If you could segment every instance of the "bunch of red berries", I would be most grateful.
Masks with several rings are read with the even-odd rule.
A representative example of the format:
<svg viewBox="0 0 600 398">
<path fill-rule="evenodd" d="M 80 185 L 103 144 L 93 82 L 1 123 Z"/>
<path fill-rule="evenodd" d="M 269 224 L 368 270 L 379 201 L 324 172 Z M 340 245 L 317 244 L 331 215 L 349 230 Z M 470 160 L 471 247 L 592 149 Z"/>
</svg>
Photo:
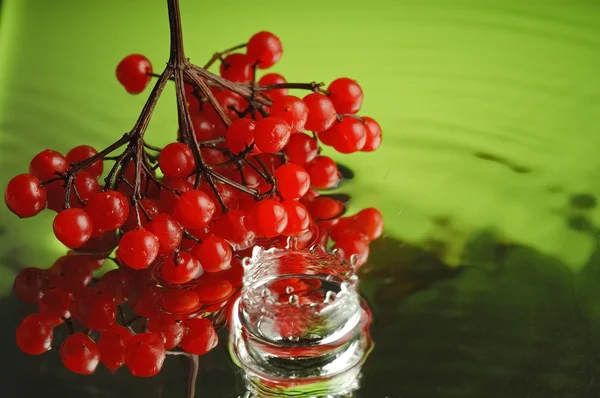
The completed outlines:
<svg viewBox="0 0 600 398">
<path fill-rule="evenodd" d="M 46 209 L 57 211 L 53 226 L 56 238 L 73 251 L 57 260 L 48 270 L 28 268 L 21 271 L 14 282 L 15 295 L 27 303 L 37 303 L 38 312 L 26 318 L 17 329 L 17 345 L 28 354 L 41 354 L 52 347 L 53 328 L 65 323 L 72 333 L 60 346 L 60 356 L 66 368 L 81 374 L 92 374 L 100 361 L 113 372 L 125 364 L 135 376 L 152 376 L 159 372 L 168 349 L 201 356 L 217 344 L 215 327 L 220 325 L 222 311 L 241 284 L 243 269 L 240 261 L 255 245 L 286 248 L 292 239 L 295 249 L 318 245 L 326 249 L 337 248 L 342 256 L 360 266 L 368 259 L 369 242 L 381 236 L 383 225 L 381 214 L 373 207 L 344 218 L 345 203 L 319 191 L 339 186 L 340 174 L 335 161 L 321 153 L 320 143 L 346 154 L 377 149 L 381 142 L 381 128 L 372 118 L 357 116 L 363 100 L 362 88 L 352 79 L 338 78 L 325 89 L 318 83 L 288 83 L 283 76 L 269 72 L 256 81 L 256 73 L 275 64 L 283 53 L 280 40 L 269 32 L 259 32 L 245 44 L 216 54 L 203 69 L 180 58 L 172 59 L 159 78 L 134 129 L 101 152 L 87 146 L 75 147 L 64 156 L 48 148 L 32 158 L 28 173 L 13 177 L 5 191 L 5 203 L 18 217 L 31 217 Z M 176 141 L 158 149 L 142 139 L 155 104 L 167 80 L 175 80 L 180 124 Z M 132 54 L 121 61 L 115 74 L 129 93 L 141 93 L 154 77 L 148 58 Z M 106 258 L 118 265 L 95 281 L 91 273 L 102 266 Z M 289 89 L 304 89 L 311 92 L 302 98 L 288 94 Z M 220 60 L 220 77 L 207 69 Z M 103 169 L 108 162 L 114 162 L 105 174 Z M 115 156 L 110 154 L 123 147 L 123 151 Z M 178 61 L 184 68 L 172 67 Z M 233 52 L 245 47 L 246 53 Z"/>
</svg>

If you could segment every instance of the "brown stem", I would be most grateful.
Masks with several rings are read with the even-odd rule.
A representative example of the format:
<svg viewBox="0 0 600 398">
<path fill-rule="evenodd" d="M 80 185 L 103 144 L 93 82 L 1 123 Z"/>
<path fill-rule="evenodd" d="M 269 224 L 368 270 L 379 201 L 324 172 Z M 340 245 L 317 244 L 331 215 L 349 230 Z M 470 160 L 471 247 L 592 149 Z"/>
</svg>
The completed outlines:
<svg viewBox="0 0 600 398">
<path fill-rule="evenodd" d="M 321 87 L 325 85 L 322 81 L 321 83 L 312 82 L 310 83 L 279 83 L 275 84 L 263 85 L 256 86 L 256 91 L 264 91 L 276 89 L 284 89 L 282 88 L 294 89 L 311 90 L 309 91 L 319 92 Z"/>
<path fill-rule="evenodd" d="M 188 380 L 188 387 L 187 398 L 195 398 L 195 392 L 197 379 L 199 371 L 199 355 L 192 355 L 189 357 L 190 361 L 190 368 Z"/>
<path fill-rule="evenodd" d="M 354 114 L 337 114 L 336 117 L 338 122 L 341 122 L 344 117 L 350 117 L 358 120 L 362 122 L 363 124 L 366 123 L 365 119 L 364 119 L 358 115 Z"/>
<path fill-rule="evenodd" d="M 221 60 L 223 56 L 229 53 L 246 47 L 246 43 L 242 43 L 244 44 L 237 45 L 222 51 L 214 53 L 211 59 L 205 64 L 204 69 L 209 69 L 217 60 Z"/>
</svg>

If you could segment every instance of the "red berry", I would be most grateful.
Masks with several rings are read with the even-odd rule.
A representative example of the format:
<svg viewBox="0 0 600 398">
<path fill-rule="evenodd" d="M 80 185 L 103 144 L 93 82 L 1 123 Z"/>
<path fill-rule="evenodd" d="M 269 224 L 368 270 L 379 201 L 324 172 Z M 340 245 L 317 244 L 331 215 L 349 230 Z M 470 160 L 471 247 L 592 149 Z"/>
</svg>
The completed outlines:
<svg viewBox="0 0 600 398">
<path fill-rule="evenodd" d="M 248 223 L 249 219 L 249 215 L 245 211 L 239 210 L 230 210 L 217 219 L 212 229 L 215 235 L 224 239 L 227 241 L 236 249 L 249 247 L 252 243 L 255 237 L 255 235 Z"/>
<path fill-rule="evenodd" d="M 369 117 L 362 117 L 365 121 L 367 135 L 366 139 L 365 144 L 361 150 L 366 152 L 375 150 L 381 145 L 382 137 L 382 133 L 381 128 L 377 122 L 373 119 Z"/>
<path fill-rule="evenodd" d="M 103 331 L 116 323 L 116 307 L 114 298 L 95 287 L 88 287 L 75 296 L 74 304 L 75 304 L 74 310 L 72 315 L 85 327 L 89 329 Z"/>
<path fill-rule="evenodd" d="M 149 60 L 145 56 L 138 54 L 131 54 L 124 58 L 118 65 L 116 71 L 116 75 L 119 82 L 123 85 L 127 92 L 133 94 L 137 94 L 143 91 L 150 81 L 152 77 L 152 66 Z"/>
<path fill-rule="evenodd" d="M 86 160 L 89 158 L 98 154 L 97 150 L 90 146 L 85 145 L 81 145 L 73 148 L 67 153 L 66 158 L 67 162 L 70 164 L 81 162 Z M 102 160 L 98 160 L 86 168 L 85 171 L 94 177 L 98 178 L 102 175 L 103 169 L 103 165 Z"/>
<path fill-rule="evenodd" d="M 331 134 L 332 145 L 338 152 L 346 154 L 353 153 L 362 149 L 366 143 L 367 135 L 367 128 L 363 122 L 353 117 L 344 117 L 340 122 L 336 122 L 326 133 Z"/>
<path fill-rule="evenodd" d="M 160 212 L 160 205 L 159 201 L 154 199 L 145 198 L 138 201 L 141 226 L 146 229 L 151 220 L 155 218 Z M 138 228 L 138 221 L 136 212 L 134 207 L 130 206 L 129 214 L 126 222 L 121 229 L 126 232 L 134 229 Z"/>
<path fill-rule="evenodd" d="M 129 292 L 129 302 L 135 313 L 143 317 L 148 318 L 153 317 L 160 313 L 158 309 L 158 301 L 162 293 L 162 289 L 154 285 L 140 290 L 139 292 Z"/>
<path fill-rule="evenodd" d="M 226 130 L 224 124 L 219 120 L 213 120 L 203 113 L 192 116 L 192 123 L 193 127 L 197 140 L 201 142 L 214 139 L 224 135 Z"/>
<path fill-rule="evenodd" d="M 308 172 L 303 167 L 289 163 L 281 166 L 274 172 L 274 176 L 277 180 L 278 191 L 284 199 L 299 199 L 307 192 L 310 187 L 310 178 Z"/>
<path fill-rule="evenodd" d="M 277 201 L 273 199 L 266 199 L 255 204 L 251 210 L 250 214 L 250 218 L 252 225 L 254 231 L 258 237 L 263 237 L 270 238 L 278 236 L 283 232 L 287 224 L 287 215 L 284 207 Z"/>
<path fill-rule="evenodd" d="M 178 142 L 173 142 L 164 147 L 160 153 L 158 161 L 161 171 L 167 176 L 173 178 L 187 178 L 194 170 L 196 165 L 193 153 L 188 145 Z"/>
<path fill-rule="evenodd" d="M 214 236 L 205 239 L 191 250 L 191 254 L 199 260 L 204 270 L 208 272 L 218 272 L 227 269 L 231 266 L 232 250 L 229 244 L 222 238 Z"/>
<path fill-rule="evenodd" d="M 93 196 L 101 191 L 100 185 L 96 177 L 85 171 L 81 171 L 75 178 L 74 186 L 71 190 L 70 195 L 70 203 L 72 207 L 81 207 L 81 205 L 74 190 L 76 189 L 79 196 L 83 201 L 85 203 L 90 200 Z M 64 202 L 64 196 L 67 190 L 63 188 L 61 192 L 61 202 Z"/>
<path fill-rule="evenodd" d="M 287 217 L 287 225 L 283 231 L 283 235 L 288 236 L 298 236 L 303 234 L 308 229 L 311 220 L 309 212 L 302 204 L 297 201 L 291 200 L 284 200 L 282 203 L 286 211 Z"/>
<path fill-rule="evenodd" d="M 173 253 L 174 250 L 178 248 L 182 241 L 183 235 L 183 229 L 175 219 L 173 216 L 166 214 L 159 214 L 154 217 L 154 219 L 145 227 L 158 238 L 159 244 L 159 254 L 166 255 Z"/>
<path fill-rule="evenodd" d="M 94 228 L 106 231 L 112 231 L 120 228 L 126 221 L 129 214 L 129 205 L 126 198 L 121 192 L 110 190 L 109 191 L 101 192 L 93 196 L 88 203 L 86 210 L 91 217 Z"/>
<path fill-rule="evenodd" d="M 119 269 L 113 269 L 101 276 L 98 282 L 98 289 L 103 293 L 115 300 L 115 304 L 120 305 L 126 301 L 126 291 L 129 281 L 129 277 L 126 271 Z"/>
<path fill-rule="evenodd" d="M 57 325 L 63 322 L 61 318 L 70 318 L 70 310 L 72 298 L 71 293 L 65 292 L 55 288 L 51 288 L 46 291 L 43 296 L 38 302 L 38 312 L 48 324 Z"/>
<path fill-rule="evenodd" d="M 5 191 L 4 199 L 7 206 L 13 213 L 22 218 L 35 216 L 45 208 L 47 199 L 47 194 L 46 189 L 40 186 L 40 180 L 36 177 L 30 174 L 21 174 L 11 179 Z"/>
<path fill-rule="evenodd" d="M 44 353 L 50 349 L 53 337 L 53 328 L 45 322 L 43 318 L 38 314 L 31 314 L 23 320 L 16 330 L 16 341 L 19 348 L 24 352 L 30 355 L 39 355 Z"/>
<path fill-rule="evenodd" d="M 272 33 L 264 31 L 254 34 L 247 43 L 247 56 L 254 62 L 258 62 L 258 68 L 263 69 L 269 68 L 277 62 L 281 57 L 283 53 L 282 45 L 280 39 Z"/>
<path fill-rule="evenodd" d="M 359 111 L 363 100 L 363 93 L 361 88 L 356 81 L 348 78 L 338 78 L 331 83 L 328 88 L 329 97 L 333 103 L 338 113 L 349 114 L 354 114 Z"/>
<path fill-rule="evenodd" d="M 317 157 L 318 153 L 318 145 L 315 139 L 306 134 L 301 133 L 297 134 L 292 134 L 288 143 L 284 150 L 290 163 L 296 164 L 305 167 Z"/>
<path fill-rule="evenodd" d="M 166 355 L 162 335 L 155 333 L 149 332 L 139 334 L 131 337 L 127 343 L 125 355 L 125 363 L 132 375 L 139 377 L 152 377 L 159 373 L 163 365 Z"/>
<path fill-rule="evenodd" d="M 68 336 L 62 344 L 59 350 L 59 355 L 64 366 L 72 372 L 84 375 L 89 375 L 94 373 L 100 361 L 100 350 L 94 341 L 88 336 L 83 333 L 75 333 Z"/>
<path fill-rule="evenodd" d="M 50 149 L 46 149 L 35 156 L 31 161 L 29 167 L 29 173 L 37 177 L 42 181 L 57 177 L 59 173 L 63 173 L 67 171 L 68 167 L 68 163 L 65 157 L 59 153 Z"/>
<path fill-rule="evenodd" d="M 340 216 L 343 212 L 345 210 L 344 205 L 342 202 L 332 198 L 324 196 L 319 196 L 311 202 L 309 207 L 311 216 L 316 220 L 328 220 Z"/>
<path fill-rule="evenodd" d="M 18 299 L 26 303 L 35 303 L 40 299 L 48 287 L 49 285 L 49 276 L 46 270 L 32 267 L 28 267 L 19 271 L 13 283 L 13 292 Z"/>
<path fill-rule="evenodd" d="M 309 116 L 308 108 L 304 101 L 295 96 L 287 95 L 279 99 L 274 101 L 270 109 L 270 116 L 281 118 L 289 125 L 293 132 L 300 132 L 304 131 L 305 125 Z"/>
<path fill-rule="evenodd" d="M 141 269 L 149 267 L 154 262 L 158 255 L 160 246 L 159 240 L 156 235 L 144 228 L 140 228 L 128 232 L 124 234 L 120 241 L 118 250 L 121 260 L 128 266 L 134 269 Z"/>
<path fill-rule="evenodd" d="M 287 83 L 286 79 L 282 75 L 275 73 L 267 74 L 260 78 L 259 85 L 264 86 L 276 84 L 283 84 Z M 286 96 L 288 92 L 288 88 L 283 88 L 279 89 L 275 89 L 263 91 L 264 95 L 273 101 L 279 100 L 283 97 Z"/>
<path fill-rule="evenodd" d="M 168 288 L 164 290 L 160 301 L 160 305 L 163 311 L 174 316 L 190 314 L 201 308 L 201 303 L 198 295 L 193 289 L 172 289 Z"/>
<path fill-rule="evenodd" d="M 165 349 L 171 349 L 177 347 L 180 343 L 185 333 L 185 327 L 183 321 L 176 320 L 169 316 L 161 314 L 148 319 L 147 326 L 148 331 L 151 332 L 162 334 L 164 343 Z"/>
<path fill-rule="evenodd" d="M 175 217 L 183 227 L 191 229 L 200 229 L 206 227 L 212 218 L 216 210 L 215 208 L 215 204 L 205 192 L 197 189 L 192 189 L 182 194 L 177 202 L 175 206 L 174 213 Z"/>
<path fill-rule="evenodd" d="M 380 212 L 374 208 L 367 208 L 362 210 L 353 217 L 353 230 L 365 236 L 370 241 L 377 239 L 382 235 L 383 229 L 383 218 Z"/>
<path fill-rule="evenodd" d="M 77 248 L 83 245 L 91 238 L 93 230 L 91 218 L 86 211 L 76 208 L 69 208 L 58 213 L 54 220 L 53 225 L 54 234 L 61 243 L 70 248 Z"/>
<path fill-rule="evenodd" d="M 314 132 L 319 132 L 329 129 L 336 119 L 336 110 L 331 100 L 325 95 L 318 93 L 311 93 L 304 97 L 303 100 L 308 109 L 308 117 L 305 126 L 306 129 Z"/>
<path fill-rule="evenodd" d="M 220 71 L 221 76 L 233 82 L 242 83 L 246 83 L 253 80 L 254 70 L 252 65 L 254 61 L 245 54 L 237 53 L 226 55 L 221 64 Z"/>
<path fill-rule="evenodd" d="M 203 271 L 202 267 L 198 260 L 190 254 L 186 252 L 180 252 L 169 256 L 165 259 L 160 268 L 159 273 L 160 277 L 167 282 L 175 285 L 188 283 L 202 275 Z"/>
<path fill-rule="evenodd" d="M 97 345 L 100 351 L 100 357 L 101 361 L 111 373 L 116 372 L 119 368 L 125 364 L 125 351 L 128 343 L 132 336 L 132 332 L 124 326 L 118 325 L 114 325 L 102 332 L 98 341 Z"/>
<path fill-rule="evenodd" d="M 369 244 L 365 240 L 352 236 L 348 236 L 350 237 L 345 237 L 336 241 L 335 248 L 339 249 L 342 255 L 346 260 L 351 261 L 353 256 L 355 256 L 356 266 L 359 267 L 364 264 L 367 260 L 369 253 Z"/>
<path fill-rule="evenodd" d="M 274 117 L 268 117 L 261 120 L 257 121 L 254 132 L 254 137 L 256 148 L 262 152 L 269 153 L 274 153 L 283 149 L 287 144 L 290 138 L 291 132 L 290 126 L 282 119 Z"/>
<path fill-rule="evenodd" d="M 318 156 L 308 168 L 307 170 L 309 174 L 312 187 L 319 189 L 326 189 L 336 186 L 340 178 L 339 172 L 336 163 L 330 158 L 326 156 Z"/>
<path fill-rule="evenodd" d="M 181 348 L 186 352 L 197 355 L 203 355 L 205 354 L 216 346 L 218 342 L 218 338 L 217 333 L 212 323 L 208 319 L 202 318 L 197 318 L 185 322 L 187 329 L 187 331 L 180 344 Z"/>
<path fill-rule="evenodd" d="M 212 90 L 217 101 L 230 117 L 230 118 L 234 120 L 239 118 L 237 112 L 241 112 L 247 108 L 248 104 L 244 98 L 237 94 L 225 89 L 219 90 L 213 88 Z M 221 126 L 224 133 L 225 127 L 221 119 L 212 106 L 205 106 L 205 114 L 217 124 Z M 223 136 L 223 133 L 219 134 Z"/>
<path fill-rule="evenodd" d="M 174 211 L 176 203 L 179 201 L 180 196 L 177 194 L 167 189 L 162 189 L 160 193 L 160 210 L 165 213 L 172 214 Z M 193 189 L 193 184 L 192 184 L 186 180 L 170 180 L 168 181 L 162 181 L 166 186 L 172 189 L 183 193 Z"/>
<path fill-rule="evenodd" d="M 57 288 L 66 292 L 78 292 L 83 289 L 91 282 L 92 276 L 92 272 L 95 262 L 89 258 L 84 258 L 87 256 L 67 256 L 59 257 L 48 271 L 51 284 Z"/>
<path fill-rule="evenodd" d="M 242 118 L 233 122 L 226 133 L 226 144 L 233 154 L 238 154 L 254 143 L 254 137 L 255 121 L 250 119 Z"/>
</svg>

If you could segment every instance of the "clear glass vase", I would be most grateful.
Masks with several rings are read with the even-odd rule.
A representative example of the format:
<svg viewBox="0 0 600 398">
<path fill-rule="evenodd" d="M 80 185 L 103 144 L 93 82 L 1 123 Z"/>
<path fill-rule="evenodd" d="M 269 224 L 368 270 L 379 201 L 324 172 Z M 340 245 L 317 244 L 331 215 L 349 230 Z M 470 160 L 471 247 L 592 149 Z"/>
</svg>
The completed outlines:
<svg viewBox="0 0 600 398">
<path fill-rule="evenodd" d="M 233 305 L 231 326 L 230 351 L 233 360 L 245 373 L 249 396 L 272 397 L 292 396 L 301 397 L 346 396 L 357 388 L 361 367 L 373 346 L 369 335 L 370 311 L 359 295 L 357 289 L 358 278 L 352 265 L 333 253 L 328 253 L 315 246 L 311 250 L 254 248 L 252 257 L 244 260 L 245 273 L 241 296 Z"/>
</svg>

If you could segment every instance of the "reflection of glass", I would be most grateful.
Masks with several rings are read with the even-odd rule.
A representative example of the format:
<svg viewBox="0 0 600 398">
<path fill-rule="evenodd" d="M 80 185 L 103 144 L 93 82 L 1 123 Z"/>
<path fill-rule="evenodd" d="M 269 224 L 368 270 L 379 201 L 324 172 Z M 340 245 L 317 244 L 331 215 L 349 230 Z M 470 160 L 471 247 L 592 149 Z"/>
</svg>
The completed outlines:
<svg viewBox="0 0 600 398">
<path fill-rule="evenodd" d="M 230 349 L 233 359 L 245 372 L 249 393 L 260 397 L 346 395 L 356 389 L 360 369 L 372 347 L 369 334 L 370 312 L 358 294 L 357 287 L 358 279 L 351 264 L 343 261 L 337 256 L 316 248 L 312 250 L 274 249 L 266 250 L 256 247 L 251 258 L 244 260 L 245 272 L 241 298 L 234 305 L 232 319 Z"/>
</svg>

